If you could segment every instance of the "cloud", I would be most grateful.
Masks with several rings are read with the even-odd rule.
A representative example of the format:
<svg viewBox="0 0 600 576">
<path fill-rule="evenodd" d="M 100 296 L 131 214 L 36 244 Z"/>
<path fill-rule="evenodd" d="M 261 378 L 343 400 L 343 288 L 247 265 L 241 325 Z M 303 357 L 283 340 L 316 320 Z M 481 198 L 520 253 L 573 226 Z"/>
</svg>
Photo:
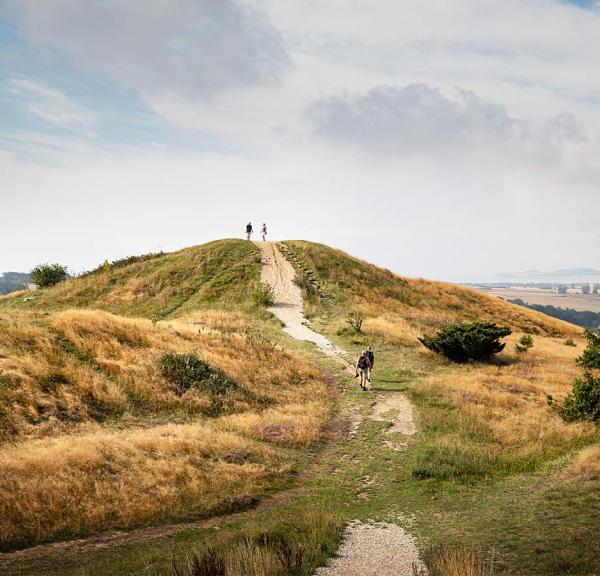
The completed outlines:
<svg viewBox="0 0 600 576">
<path fill-rule="evenodd" d="M 276 80 L 289 63 L 279 34 L 272 26 L 265 12 L 245 0 L 161 0 L 157 2 L 142 0 L 55 0 L 51 2 L 40 2 L 36 0 L 9 0 L 22 21 L 22 31 L 30 44 L 41 47 L 52 47 L 68 55 L 84 69 L 104 75 L 122 86 L 153 95 L 171 93 L 194 98 L 208 98 L 231 88 L 267 84 Z"/>
<path fill-rule="evenodd" d="M 71 131 L 84 133 L 89 136 L 93 135 L 93 127 L 96 122 L 96 117 L 92 111 L 68 97 L 65 93 L 42 84 L 23 78 L 13 78 L 6 84 L 6 90 L 14 95 L 18 96 L 18 103 L 23 106 L 31 113 L 54 125 Z"/>
<path fill-rule="evenodd" d="M 526 150 L 538 155 L 560 154 L 565 147 L 586 142 L 587 138 L 582 127 L 573 115 L 563 113 L 542 123 L 538 123 L 511 117 L 503 106 L 482 99 L 472 92 L 459 90 L 452 99 L 438 89 L 425 84 L 412 84 L 402 87 L 378 86 L 364 93 L 349 95 L 338 95 L 316 101 L 307 108 L 306 115 L 318 134 L 336 142 L 353 145 L 376 153 L 409 155 L 453 154 L 460 151 L 502 150 L 519 154 Z"/>
</svg>

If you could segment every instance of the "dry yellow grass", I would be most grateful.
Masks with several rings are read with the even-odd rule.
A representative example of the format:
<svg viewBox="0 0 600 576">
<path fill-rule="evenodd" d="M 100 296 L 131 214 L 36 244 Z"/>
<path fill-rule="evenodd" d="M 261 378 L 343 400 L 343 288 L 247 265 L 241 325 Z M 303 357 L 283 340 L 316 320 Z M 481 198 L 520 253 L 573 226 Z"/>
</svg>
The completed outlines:
<svg viewBox="0 0 600 576">
<path fill-rule="evenodd" d="M 396 319 L 401 318 L 416 328 L 434 327 L 447 322 L 476 320 L 496 322 L 533 333 L 569 337 L 581 334 L 581 329 L 572 325 L 525 308 L 507 303 L 498 298 L 467 288 L 448 283 L 402 277 L 323 245 L 301 241 L 285 242 L 315 273 L 321 285 L 342 304 L 371 318 L 391 315 Z"/>
<path fill-rule="evenodd" d="M 483 560 L 479 555 L 472 551 L 461 547 L 443 547 L 429 552 L 425 560 L 427 567 L 429 576 L 494 576 L 495 572 L 493 564 L 493 559 L 488 561 Z"/>
<path fill-rule="evenodd" d="M 281 457 L 264 445 L 260 445 L 234 434 L 198 425 L 166 425 L 152 428 L 126 431 L 100 430 L 84 434 L 32 441 L 0 449 L 0 543 L 2 547 L 19 546 L 58 537 L 76 536 L 114 527 L 127 527 L 182 518 L 199 518 L 235 506 L 235 495 L 258 494 L 269 476 L 277 475 Z"/>
<path fill-rule="evenodd" d="M 600 480 L 600 445 L 595 445 L 586 448 L 579 454 L 571 464 L 567 466 L 563 472 L 564 477 L 570 480 Z"/>
<path fill-rule="evenodd" d="M 318 370 L 299 356 L 280 349 L 258 333 L 259 323 L 235 313 L 205 312 L 180 320 L 154 323 L 149 320 L 125 318 L 97 310 L 68 310 L 47 315 L 4 312 L 0 320 L 0 408 L 4 446 L 0 448 L 0 548 L 17 547 L 57 538 L 89 534 L 111 528 L 133 526 L 208 515 L 227 509 L 226 497 L 244 493 L 258 494 L 294 467 L 276 451 L 276 446 L 301 447 L 317 440 L 330 412 L 327 390 Z M 162 376 L 157 360 L 166 352 L 194 353 L 239 384 L 223 398 L 222 417 L 206 417 L 211 407 L 210 392 L 195 388 L 182 392 Z M 159 425 L 174 418 L 179 424 Z"/>
<path fill-rule="evenodd" d="M 0 323 L 0 374 L 5 385 L 0 388 L 1 433 L 6 438 L 27 434 L 46 434 L 66 423 L 77 423 L 158 411 L 176 412 L 185 417 L 205 413 L 210 405 L 206 393 L 195 388 L 182 394 L 161 375 L 157 362 L 165 351 L 193 352 L 237 382 L 254 397 L 276 404 L 298 403 L 324 394 L 324 387 L 317 370 L 298 356 L 281 350 L 251 333 L 221 332 L 199 328 L 192 323 L 178 322 L 153 324 L 150 320 L 122 318 L 102 311 L 70 310 L 40 319 L 5 314 Z M 248 398 L 233 391 L 225 399 L 224 412 L 236 413 L 256 408 Z M 233 325 L 243 324 L 238 317 Z M 219 318 L 221 327 L 226 318 Z"/>
<path fill-rule="evenodd" d="M 522 356 L 514 356 L 511 351 L 520 334 L 513 334 L 507 341 L 506 351 L 498 357 L 499 364 L 474 364 L 458 365 L 447 362 L 444 367 L 424 377 L 419 387 L 422 392 L 442 395 L 475 417 L 478 421 L 491 429 L 496 442 L 511 448 L 515 454 L 526 456 L 542 450 L 557 442 L 566 442 L 580 437 L 594 434 L 594 425 L 587 423 L 567 424 L 547 407 L 547 393 L 559 398 L 566 394 L 579 371 L 574 361 L 578 353 L 576 349 L 566 346 L 560 341 L 552 338 L 536 336 L 533 350 Z M 422 354 L 431 354 L 425 350 Z"/>
</svg>

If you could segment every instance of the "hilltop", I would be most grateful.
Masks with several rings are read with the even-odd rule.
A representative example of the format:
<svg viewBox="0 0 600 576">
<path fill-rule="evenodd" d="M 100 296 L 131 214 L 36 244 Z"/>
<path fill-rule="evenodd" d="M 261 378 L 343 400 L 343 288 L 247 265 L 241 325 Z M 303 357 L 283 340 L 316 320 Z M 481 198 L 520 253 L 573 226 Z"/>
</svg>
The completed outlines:
<svg viewBox="0 0 600 576">
<path fill-rule="evenodd" d="M 83 557 L 77 550 L 57 567 L 53 550 L 38 552 L 23 565 L 26 574 L 144 573 L 170 574 L 174 545 L 180 558 L 192 551 L 215 546 L 229 557 L 279 566 L 281 554 L 301 554 L 285 547 L 304 541 L 300 574 L 310 574 L 336 550 L 344 522 L 372 518 L 395 522 L 405 514 L 415 518 L 411 529 L 424 551 L 446 543 L 497 551 L 505 567 L 540 575 L 555 572 L 554 545 L 565 529 L 563 562 L 594 563 L 594 546 L 583 545 L 595 517 L 589 482 L 596 482 L 595 452 L 580 452 L 598 439 L 593 424 L 566 424 L 548 408 L 545 396 L 564 397 L 578 371 L 574 361 L 582 345 L 580 328 L 461 286 L 399 276 L 322 244 L 289 240 L 278 245 L 295 268 L 310 326 L 350 353 L 349 360 L 369 343 L 377 352 L 374 395 L 361 393 L 350 375 L 308 343 L 293 342 L 267 308 L 269 299 L 261 282 L 261 252 L 251 241 L 221 240 L 171 253 L 127 258 L 24 298 L 18 294 L 0 298 L 0 548 L 6 550 L 142 527 L 155 529 L 151 548 L 144 543 L 145 531 L 122 549 L 101 555 L 91 545 Z M 492 363 L 455 365 L 423 348 L 416 338 L 453 321 L 493 321 L 513 329 L 505 350 Z M 410 442 L 399 433 L 388 436 L 386 416 L 371 419 L 375 399 L 399 395 L 412 402 L 417 432 Z M 560 496 L 563 484 L 575 500 L 571 509 L 558 511 L 540 480 L 560 472 L 562 480 L 547 484 Z M 513 344 L 524 333 L 534 335 L 534 349 L 525 356 L 516 355 Z M 220 523 L 219 537 L 200 522 L 209 517 Z M 534 567 L 528 547 L 534 538 L 540 551 Z M 363 317 L 361 330 L 350 328 L 349 315 Z M 14 556 L 7 573 L 16 573 Z M 217 518 L 241 510 L 242 516 Z M 564 346 L 567 337 L 579 347 Z M 544 520 L 550 507 L 553 520 Z"/>
</svg>

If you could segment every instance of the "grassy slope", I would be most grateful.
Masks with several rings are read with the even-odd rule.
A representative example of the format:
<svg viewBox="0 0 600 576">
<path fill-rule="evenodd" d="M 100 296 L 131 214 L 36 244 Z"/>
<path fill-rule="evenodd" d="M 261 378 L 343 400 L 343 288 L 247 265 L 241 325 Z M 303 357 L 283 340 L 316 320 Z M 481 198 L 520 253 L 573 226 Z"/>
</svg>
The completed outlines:
<svg viewBox="0 0 600 576">
<path fill-rule="evenodd" d="M 545 392 L 561 397 L 576 372 L 572 359 L 577 353 L 549 335 L 578 338 L 577 328 L 458 287 L 419 280 L 405 280 L 326 247 L 302 242 L 288 243 L 315 272 L 318 280 L 334 298 L 333 305 L 323 305 L 304 281 L 313 323 L 349 350 L 356 351 L 367 343 L 375 344 L 377 355 L 376 385 L 380 391 L 406 390 L 416 405 L 420 430 L 408 451 L 399 453 L 384 447 L 386 425 L 365 420 L 357 437 L 341 436 L 321 457 L 297 450 L 292 458 L 303 490 L 276 508 L 260 508 L 245 521 L 225 522 L 217 538 L 212 530 L 189 530 L 172 537 L 98 556 L 69 574 L 93 574 L 170 573 L 171 557 L 211 545 L 228 550 L 226 554 L 257 559 L 256 553 L 236 549 L 240 533 L 251 539 L 249 544 L 276 541 L 283 532 L 297 539 L 314 538 L 315 524 L 332 525 L 320 533 L 326 551 L 337 537 L 332 519 L 322 522 L 318 513 L 307 523 L 305 509 L 326 509 L 338 522 L 355 518 L 398 519 L 399 511 L 426 548 L 455 541 L 487 551 L 495 548 L 501 565 L 526 574 L 595 574 L 600 546 L 593 539 L 598 530 L 600 476 L 596 452 L 586 452 L 571 464 L 573 454 L 597 437 L 592 426 L 566 426 L 546 409 Z M 513 355 L 509 346 L 497 365 L 455 367 L 416 345 L 416 336 L 448 320 L 477 318 L 495 321 L 536 334 L 534 351 L 523 357 Z M 183 333 L 188 324 L 216 329 L 220 335 L 239 334 L 245 340 L 279 338 L 261 313 L 225 315 L 214 308 L 235 309 L 238 304 L 224 294 L 216 304 L 208 292 L 200 298 L 202 310 L 196 313 L 186 304 L 184 317 L 170 324 Z M 266 425 L 256 425 L 254 418 L 223 417 L 261 450 L 278 450 L 277 443 L 262 444 L 261 431 L 274 429 L 269 423 L 300 422 L 299 415 L 282 410 Z M 343 373 L 336 373 L 336 380 L 349 391 L 339 408 L 342 412 L 354 403 L 367 416 L 372 398 L 360 393 Z M 251 312 L 251 285 L 258 277 L 258 264 L 248 243 L 236 243 L 241 251 L 249 248 L 248 267 L 252 268 L 240 308 Z M 18 304 L 19 312 L 67 307 L 70 301 L 47 294 L 39 302 Z M 361 311 L 366 317 L 363 336 L 346 330 L 344 319 L 349 310 Z M 111 302 L 89 300 L 92 305 L 115 311 L 114 295 L 124 292 L 117 286 L 108 292 Z M 148 297 L 149 316 L 179 315 L 167 306 L 160 308 Z M 142 298 L 119 301 L 120 313 L 132 315 Z M 266 470 L 280 470 L 283 453 L 277 453 Z M 299 346 L 313 362 L 318 359 L 308 346 Z M 318 558 L 305 565 L 301 574 L 310 574 Z M 44 564 L 39 573 L 51 573 L 51 564 Z M 161 299 L 169 303 L 166 284 Z M 234 350 L 223 368 L 237 356 Z M 148 438 L 151 454 L 157 449 Z M 317 421 L 324 415 L 313 409 Z"/>
<path fill-rule="evenodd" d="M 252 243 L 237 240 L 221 240 L 171 253 L 106 272 L 97 272 L 83 277 L 70 280 L 51 289 L 37 291 L 31 301 L 24 302 L 21 294 L 17 297 L 0 299 L 0 309 L 16 308 L 21 310 L 44 311 L 78 307 L 87 308 L 99 308 L 119 315 L 160 319 L 177 316 L 185 312 L 199 308 L 214 307 L 237 310 L 250 308 L 253 284 L 260 279 L 260 254 Z"/>
<path fill-rule="evenodd" d="M 427 548 L 455 542 L 496 554 L 498 565 L 525 574 L 598 574 L 600 542 L 595 535 L 600 527 L 600 471 L 598 447 L 583 448 L 599 439 L 597 428 L 589 424 L 565 425 L 546 405 L 547 392 L 561 398 L 570 388 L 573 378 L 580 373 L 574 361 L 583 345 L 578 328 L 460 287 L 421 280 L 403 279 L 325 246 L 304 242 L 287 242 L 287 246 L 311 269 L 320 285 L 333 297 L 333 306 L 321 303 L 305 288 L 314 323 L 345 347 L 356 351 L 370 343 L 378 353 L 375 377 L 379 391 L 406 389 L 417 408 L 420 432 L 392 471 L 368 460 L 358 474 L 376 476 L 382 485 L 377 499 L 369 504 L 371 518 L 398 504 L 404 513 L 414 514 L 413 528 Z M 454 365 L 419 346 L 415 338 L 449 320 L 487 320 L 511 326 L 515 332 L 495 364 Z M 534 350 L 523 356 L 514 353 L 513 346 L 522 331 L 534 333 Z M 363 334 L 354 334 L 344 323 L 348 311 L 359 311 L 365 315 Z M 563 337 L 573 337 L 579 346 L 575 349 L 564 346 Z M 378 448 L 372 444 L 366 448 L 371 453 Z M 379 453 L 385 461 L 391 456 Z"/>
<path fill-rule="evenodd" d="M 329 408 L 321 373 L 303 359 L 278 347 L 272 337 L 278 326 L 263 309 L 252 305 L 252 292 L 259 277 L 259 256 L 252 243 L 224 240 L 78 279 L 38 293 L 32 302 L 19 297 L 2 300 L 0 312 L 0 547 L 8 549 L 50 540 L 92 534 L 105 530 L 202 517 L 230 510 L 289 482 L 298 456 L 318 438 Z M 218 412 L 210 391 L 193 388 L 183 393 L 162 376 L 157 359 L 165 352 L 194 353 L 235 380 L 236 386 L 218 399 Z M 139 315 L 149 319 L 122 317 L 103 310 L 130 316 Z"/>
<path fill-rule="evenodd" d="M 582 330 L 572 325 L 503 301 L 470 289 L 451 284 L 420 279 L 410 279 L 399 276 L 324 245 L 303 241 L 292 241 L 284 243 L 315 273 L 321 285 L 341 306 L 365 313 L 371 319 L 379 318 L 384 315 L 386 319 L 416 327 L 434 326 L 453 320 L 467 321 L 472 320 L 490 321 L 504 324 L 516 329 L 537 334 L 568 336 L 580 334 Z"/>
</svg>

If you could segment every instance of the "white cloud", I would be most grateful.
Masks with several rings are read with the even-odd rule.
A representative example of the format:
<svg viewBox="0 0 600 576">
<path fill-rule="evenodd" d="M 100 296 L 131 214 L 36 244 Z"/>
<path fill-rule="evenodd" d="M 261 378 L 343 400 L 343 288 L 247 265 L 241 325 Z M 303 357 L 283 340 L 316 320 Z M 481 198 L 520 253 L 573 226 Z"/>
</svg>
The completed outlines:
<svg viewBox="0 0 600 576">
<path fill-rule="evenodd" d="M 222 91 L 242 86 L 253 86 L 276 81 L 288 62 L 279 34 L 271 25 L 265 12 L 251 3 L 241 0 L 161 0 L 157 2 L 142 0 L 55 0 L 48 2 L 33 0 L 11 0 L 14 9 L 21 16 L 23 33 L 32 45 L 58 48 L 87 70 L 101 74 L 126 87 L 152 95 L 173 93 L 194 98 L 209 98 Z"/>
<path fill-rule="evenodd" d="M 472 92 L 458 91 L 451 97 L 444 95 L 439 89 L 423 84 L 414 84 L 403 87 L 378 86 L 365 93 L 338 95 L 316 101 L 307 108 L 306 115 L 316 128 L 318 134 L 336 142 L 351 144 L 378 154 L 427 155 L 454 155 L 460 152 L 480 153 L 497 155 L 501 153 L 519 158 L 526 152 L 529 160 L 533 158 L 557 160 L 569 146 L 577 146 L 587 142 L 587 137 L 581 125 L 573 115 L 564 113 L 540 123 L 511 117 L 503 106 L 482 99 Z"/>
<path fill-rule="evenodd" d="M 95 114 L 87 108 L 71 99 L 64 93 L 38 82 L 23 78 L 12 78 L 6 86 L 7 90 L 18 97 L 18 105 L 22 105 L 31 113 L 56 126 L 77 132 L 84 132 L 88 135 L 93 135 L 92 129 L 96 122 Z"/>
</svg>

